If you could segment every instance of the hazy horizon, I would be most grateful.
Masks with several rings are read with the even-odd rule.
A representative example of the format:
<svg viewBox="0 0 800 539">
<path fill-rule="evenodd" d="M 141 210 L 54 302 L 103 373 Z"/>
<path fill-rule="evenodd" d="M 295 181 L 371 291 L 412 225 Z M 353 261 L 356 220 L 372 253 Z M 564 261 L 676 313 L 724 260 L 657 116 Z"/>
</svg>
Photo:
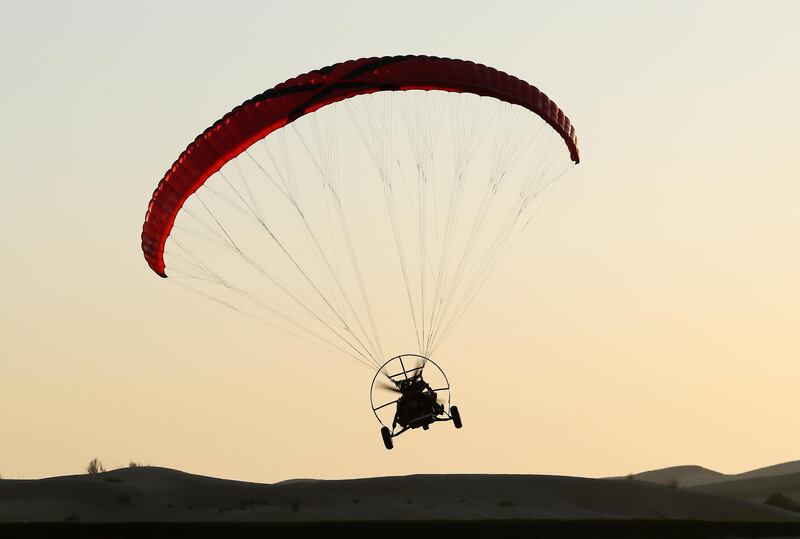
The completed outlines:
<svg viewBox="0 0 800 539">
<path fill-rule="evenodd" d="M 600 477 L 691 463 L 730 474 L 799 458 L 800 434 L 790 426 L 800 402 L 795 386 L 800 370 L 800 281 L 798 129 L 800 82 L 800 4 L 793 2 L 677 2 L 668 4 L 613 2 L 406 3 L 402 8 L 364 2 L 287 4 L 190 2 L 125 4 L 5 1 L 0 8 L 0 65 L 3 69 L 0 196 L 6 203 L 0 219 L 3 260 L 0 319 L 0 475 L 28 478 L 79 473 L 94 456 L 113 468 L 134 461 L 220 477 L 272 482 L 297 477 L 340 478 L 421 473 L 544 473 Z M 391 453 L 383 449 L 367 397 L 372 374 L 215 305 L 153 275 L 142 258 L 138 240 L 147 203 L 162 174 L 196 135 L 240 102 L 290 77 L 346 59 L 403 53 L 437 55 L 478 61 L 522 78 L 552 96 L 575 124 L 583 160 L 561 180 L 515 249 L 505 258 L 434 359 L 446 369 L 465 424 L 458 432 L 448 424 L 402 436 Z"/>
</svg>

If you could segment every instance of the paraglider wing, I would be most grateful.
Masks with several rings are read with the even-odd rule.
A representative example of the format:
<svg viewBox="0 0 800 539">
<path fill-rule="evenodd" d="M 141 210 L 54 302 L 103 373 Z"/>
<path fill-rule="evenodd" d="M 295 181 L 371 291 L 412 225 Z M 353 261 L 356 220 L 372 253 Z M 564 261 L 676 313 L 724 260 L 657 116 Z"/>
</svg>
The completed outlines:
<svg viewBox="0 0 800 539">
<path fill-rule="evenodd" d="M 212 175 L 258 140 L 301 117 L 330 104 L 356 96 L 384 91 L 433 90 L 473 94 L 493 98 L 526 108 L 538 115 L 563 138 L 573 162 L 580 161 L 575 132 L 569 120 L 553 101 L 533 86 L 517 78 L 487 66 L 466 61 L 426 56 L 395 56 L 352 60 L 310 72 L 287 81 L 254 97 L 234 109 L 206 130 L 191 143 L 166 173 L 156 189 L 149 204 L 141 236 L 143 253 L 150 267 L 160 276 L 166 277 L 164 249 L 177 215 L 184 203 Z"/>
</svg>

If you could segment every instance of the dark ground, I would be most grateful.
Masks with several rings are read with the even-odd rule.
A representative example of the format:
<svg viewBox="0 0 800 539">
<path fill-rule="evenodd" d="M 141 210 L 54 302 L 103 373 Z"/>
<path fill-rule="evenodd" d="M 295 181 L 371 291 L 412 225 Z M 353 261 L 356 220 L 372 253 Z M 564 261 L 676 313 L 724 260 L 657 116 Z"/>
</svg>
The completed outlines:
<svg viewBox="0 0 800 539">
<path fill-rule="evenodd" d="M 675 520 L 592 520 L 574 521 L 554 520 L 440 521 L 410 521 L 255 523 L 16 523 L 0 524 L 0 536 L 4 539 L 37 537 L 102 539 L 215 538 L 301 538 L 314 537 L 351 538 L 368 537 L 372 539 L 429 537 L 438 539 L 455 538 L 543 538 L 566 539 L 603 538 L 612 539 L 635 538 L 684 538 L 688 539 L 723 538 L 763 538 L 800 537 L 800 522 L 718 522 Z"/>
</svg>

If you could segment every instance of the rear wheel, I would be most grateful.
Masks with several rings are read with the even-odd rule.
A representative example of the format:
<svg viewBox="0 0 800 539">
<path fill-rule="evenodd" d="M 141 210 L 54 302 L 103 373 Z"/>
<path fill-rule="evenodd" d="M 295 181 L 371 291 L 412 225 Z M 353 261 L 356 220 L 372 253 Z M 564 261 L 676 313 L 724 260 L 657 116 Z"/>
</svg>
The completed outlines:
<svg viewBox="0 0 800 539">
<path fill-rule="evenodd" d="M 455 406 L 450 406 L 450 414 L 453 421 L 455 427 L 459 430 L 462 426 L 462 423 L 460 414 L 458 408 Z"/>
<path fill-rule="evenodd" d="M 381 427 L 381 435 L 385 446 L 387 450 L 391 450 L 393 448 L 393 444 L 391 432 L 387 427 Z"/>
</svg>

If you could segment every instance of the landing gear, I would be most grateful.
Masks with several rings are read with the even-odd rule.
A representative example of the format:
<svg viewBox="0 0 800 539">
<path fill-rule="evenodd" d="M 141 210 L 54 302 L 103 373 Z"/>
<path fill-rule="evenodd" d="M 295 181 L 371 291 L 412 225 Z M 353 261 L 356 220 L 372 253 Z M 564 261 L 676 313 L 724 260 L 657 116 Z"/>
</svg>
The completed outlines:
<svg viewBox="0 0 800 539">
<path fill-rule="evenodd" d="M 393 447 L 392 435 L 390 429 L 385 426 L 381 428 L 381 435 L 385 446 L 387 450 L 391 450 Z"/>
<path fill-rule="evenodd" d="M 450 415 L 452 419 L 454 426 L 458 429 L 462 428 L 462 423 L 460 414 L 458 408 L 455 406 L 450 406 Z"/>
</svg>

